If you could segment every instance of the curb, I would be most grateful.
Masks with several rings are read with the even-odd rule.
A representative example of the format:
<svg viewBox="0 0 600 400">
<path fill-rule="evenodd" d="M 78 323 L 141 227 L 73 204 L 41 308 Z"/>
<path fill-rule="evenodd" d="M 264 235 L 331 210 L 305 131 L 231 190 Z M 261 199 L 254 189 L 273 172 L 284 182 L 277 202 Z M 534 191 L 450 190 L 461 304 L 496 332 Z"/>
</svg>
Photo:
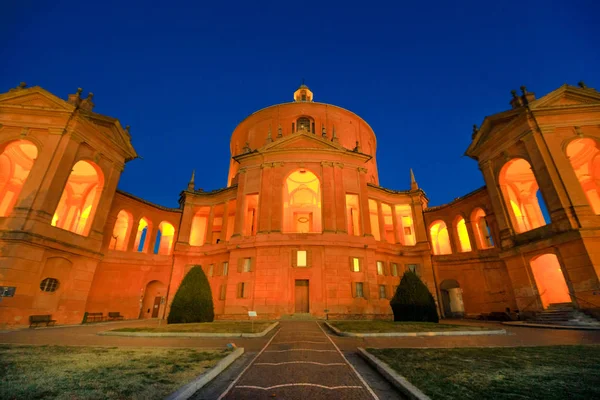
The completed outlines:
<svg viewBox="0 0 600 400">
<path fill-rule="evenodd" d="M 186 400 L 193 396 L 196 392 L 211 381 L 227 368 L 231 364 L 244 353 L 244 348 L 238 348 L 230 354 L 218 362 L 214 367 L 198 376 L 191 382 L 183 386 L 173 393 L 166 397 L 166 400 Z"/>
<path fill-rule="evenodd" d="M 336 335 L 346 337 L 407 337 L 430 336 L 464 336 L 487 335 L 506 335 L 507 333 L 505 329 L 497 330 L 466 331 L 452 331 L 430 332 L 394 332 L 372 333 L 361 333 L 343 332 L 333 326 L 327 322 L 324 324 L 333 331 Z"/>
<path fill-rule="evenodd" d="M 126 332 L 104 331 L 98 332 L 97 335 L 106 336 L 115 336 L 138 337 L 185 337 L 192 338 L 196 337 L 211 338 L 233 338 L 237 337 L 242 338 L 252 338 L 263 337 L 276 327 L 280 322 L 275 322 L 259 333 L 238 333 L 234 332 L 230 333 L 212 333 L 190 332 Z"/>
<path fill-rule="evenodd" d="M 560 325 L 542 324 L 538 324 L 523 322 L 503 322 L 501 323 L 508 326 L 519 327 L 524 327 L 544 329 L 572 330 L 589 331 L 600 331 L 600 326 L 578 326 Z"/>
<path fill-rule="evenodd" d="M 374 368 L 387 380 L 403 394 L 412 400 L 430 400 L 430 398 L 419 389 L 408 381 L 407 379 L 397 373 L 388 365 L 369 353 L 363 348 L 358 347 L 357 350 L 358 354 L 368 363 Z"/>
</svg>

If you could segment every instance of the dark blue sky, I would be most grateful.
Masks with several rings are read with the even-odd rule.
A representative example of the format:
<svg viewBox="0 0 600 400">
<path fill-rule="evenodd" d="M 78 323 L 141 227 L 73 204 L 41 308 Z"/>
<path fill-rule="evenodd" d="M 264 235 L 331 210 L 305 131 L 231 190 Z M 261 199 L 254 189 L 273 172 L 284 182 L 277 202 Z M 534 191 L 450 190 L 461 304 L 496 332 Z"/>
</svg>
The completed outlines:
<svg viewBox="0 0 600 400">
<path fill-rule="evenodd" d="M 434 205 L 445 203 L 484 184 L 476 162 L 462 156 L 469 143 L 473 123 L 480 124 L 485 116 L 507 109 L 511 90 L 523 85 L 540 96 L 566 83 L 575 84 L 580 80 L 600 90 L 600 42 L 599 5 L 597 1 L 407 2 L 348 1 L 326 2 L 168 1 L 157 7 L 148 2 L 121 1 L 117 2 L 5 1 L 0 6 L 0 89 L 2 93 L 22 81 L 41 86 L 64 99 L 78 87 L 94 92 L 95 111 L 118 118 L 123 125 L 130 125 L 134 146 L 142 158 L 128 163 L 118 187 L 160 205 L 177 206 L 177 198 L 195 168 L 197 186 L 209 190 L 226 186 L 230 134 L 238 123 L 249 114 L 268 105 L 289 101 L 304 76 L 317 101 L 339 105 L 361 115 L 374 129 L 378 139 L 378 161 L 381 186 L 398 190 L 408 189 L 410 166 Z"/>
</svg>

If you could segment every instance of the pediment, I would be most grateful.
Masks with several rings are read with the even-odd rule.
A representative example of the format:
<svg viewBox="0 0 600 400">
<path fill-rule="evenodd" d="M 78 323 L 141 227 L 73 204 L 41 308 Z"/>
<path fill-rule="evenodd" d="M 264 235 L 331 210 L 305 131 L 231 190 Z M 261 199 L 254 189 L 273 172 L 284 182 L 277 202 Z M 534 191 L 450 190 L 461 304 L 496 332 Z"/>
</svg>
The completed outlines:
<svg viewBox="0 0 600 400">
<path fill-rule="evenodd" d="M 66 111 L 71 111 L 75 108 L 64 100 L 59 98 L 39 87 L 34 87 L 30 88 L 10 91 L 4 94 L 0 95 L 0 106 L 15 106 L 28 107 L 40 109 Z"/>
<path fill-rule="evenodd" d="M 299 132 L 286 136 L 258 149 L 259 152 L 294 149 L 309 149 L 316 150 L 314 149 L 331 150 L 347 150 L 342 146 L 333 142 L 328 138 L 323 138 L 307 132 Z"/>
<path fill-rule="evenodd" d="M 530 105 L 532 109 L 550 108 L 554 107 L 569 106 L 596 104 L 600 104 L 600 93 L 599 93 L 593 89 L 576 87 L 567 85 L 560 86 L 560 88 L 537 100 Z"/>
</svg>

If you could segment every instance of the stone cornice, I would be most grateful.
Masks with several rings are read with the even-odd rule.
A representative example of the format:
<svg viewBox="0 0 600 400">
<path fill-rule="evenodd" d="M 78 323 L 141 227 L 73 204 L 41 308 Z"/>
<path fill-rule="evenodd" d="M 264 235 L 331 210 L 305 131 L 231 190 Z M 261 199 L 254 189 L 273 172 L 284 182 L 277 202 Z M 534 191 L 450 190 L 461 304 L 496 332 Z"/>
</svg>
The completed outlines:
<svg viewBox="0 0 600 400">
<path fill-rule="evenodd" d="M 117 193 L 124 196 L 136 201 L 140 202 L 144 204 L 155 208 L 164 211 L 180 213 L 183 211 L 179 208 L 175 208 L 165 207 L 151 202 L 143 199 L 127 192 L 117 189 L 116 192 Z"/>
</svg>

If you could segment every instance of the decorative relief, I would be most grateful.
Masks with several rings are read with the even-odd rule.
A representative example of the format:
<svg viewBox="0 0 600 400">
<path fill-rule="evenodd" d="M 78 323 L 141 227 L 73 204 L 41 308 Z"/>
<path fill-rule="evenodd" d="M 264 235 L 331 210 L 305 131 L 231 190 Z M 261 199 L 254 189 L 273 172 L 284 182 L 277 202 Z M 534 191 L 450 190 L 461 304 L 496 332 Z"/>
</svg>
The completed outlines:
<svg viewBox="0 0 600 400">
<path fill-rule="evenodd" d="M 335 162 L 334 165 L 336 167 L 338 167 L 342 169 L 344 168 L 344 164 L 339 162 Z"/>
<path fill-rule="evenodd" d="M 358 172 L 363 173 L 365 173 L 365 175 L 368 171 L 368 169 L 363 167 L 359 167 L 357 168 Z"/>
<path fill-rule="evenodd" d="M 327 166 L 332 167 L 334 166 L 334 162 L 328 161 L 321 161 L 321 166 Z"/>
<path fill-rule="evenodd" d="M 30 129 L 28 127 L 24 127 L 21 131 L 20 136 L 22 138 L 26 137 L 30 132 Z"/>
<path fill-rule="evenodd" d="M 51 135 L 62 135 L 65 133 L 65 129 L 63 128 L 48 128 L 48 133 Z"/>
</svg>

